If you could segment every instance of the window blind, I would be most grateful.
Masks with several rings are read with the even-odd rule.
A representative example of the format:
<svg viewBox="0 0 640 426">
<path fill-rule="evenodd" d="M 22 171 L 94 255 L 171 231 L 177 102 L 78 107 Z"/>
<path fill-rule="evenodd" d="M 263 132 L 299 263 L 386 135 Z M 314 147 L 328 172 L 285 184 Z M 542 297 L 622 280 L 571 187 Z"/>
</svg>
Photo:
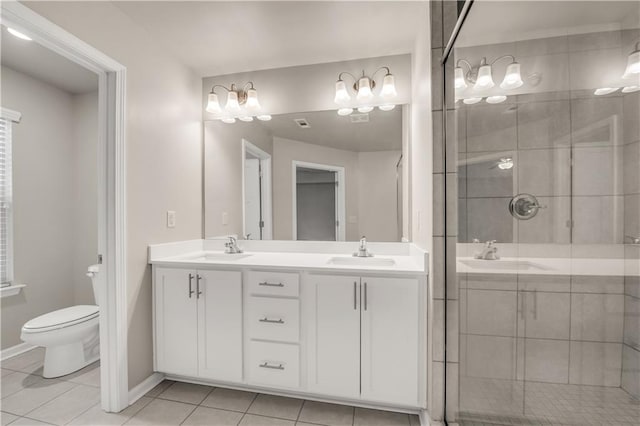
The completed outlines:
<svg viewBox="0 0 640 426">
<path fill-rule="evenodd" d="M 12 175 L 11 164 L 12 164 L 11 153 L 11 121 L 4 118 L 0 118 L 0 282 L 3 286 L 9 283 L 13 280 L 12 267 L 12 183 L 11 179 Z"/>
</svg>

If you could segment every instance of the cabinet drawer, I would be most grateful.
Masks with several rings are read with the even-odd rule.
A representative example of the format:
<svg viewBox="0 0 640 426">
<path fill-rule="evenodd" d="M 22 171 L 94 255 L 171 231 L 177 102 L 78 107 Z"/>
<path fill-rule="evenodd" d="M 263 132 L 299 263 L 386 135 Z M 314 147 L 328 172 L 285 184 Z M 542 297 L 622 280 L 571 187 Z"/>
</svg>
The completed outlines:
<svg viewBox="0 0 640 426">
<path fill-rule="evenodd" d="M 250 294 L 262 295 L 298 297 L 299 291 L 299 273 L 272 272 L 252 271 L 248 273 L 249 283 L 249 288 Z"/>
<path fill-rule="evenodd" d="M 299 385 L 299 347 L 296 345 L 251 341 L 250 346 L 249 367 L 248 371 L 249 377 L 249 382 L 253 384 L 280 387 L 297 388 Z"/>
<path fill-rule="evenodd" d="M 289 342 L 298 342 L 299 338 L 299 301 L 296 299 L 282 299 L 263 297 L 250 297 L 249 304 L 249 332 L 250 338 L 266 340 L 271 340 Z"/>
</svg>

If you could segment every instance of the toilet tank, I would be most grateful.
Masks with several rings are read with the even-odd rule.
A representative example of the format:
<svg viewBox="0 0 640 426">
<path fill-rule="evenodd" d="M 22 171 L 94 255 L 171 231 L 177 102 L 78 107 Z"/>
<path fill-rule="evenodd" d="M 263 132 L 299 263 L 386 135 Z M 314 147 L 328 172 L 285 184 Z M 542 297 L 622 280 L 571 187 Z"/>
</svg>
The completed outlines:
<svg viewBox="0 0 640 426">
<path fill-rule="evenodd" d="M 99 283 L 98 275 L 100 271 L 100 264 L 90 265 L 86 275 L 91 278 L 92 285 L 95 303 L 97 305 L 99 305 L 99 292 L 98 281 Z"/>
</svg>

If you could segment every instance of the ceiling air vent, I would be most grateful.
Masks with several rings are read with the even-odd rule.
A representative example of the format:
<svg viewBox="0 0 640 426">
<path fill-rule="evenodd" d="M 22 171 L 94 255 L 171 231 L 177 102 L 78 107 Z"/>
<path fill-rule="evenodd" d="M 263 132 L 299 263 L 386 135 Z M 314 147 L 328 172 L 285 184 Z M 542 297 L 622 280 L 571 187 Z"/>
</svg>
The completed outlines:
<svg viewBox="0 0 640 426">
<path fill-rule="evenodd" d="M 301 128 L 310 128 L 310 125 L 308 121 L 304 118 L 297 118 L 299 119 L 294 119 L 294 122 Z"/>
<path fill-rule="evenodd" d="M 352 114 L 349 116 L 352 123 L 365 123 L 369 122 L 369 114 L 367 113 L 363 113 L 359 114 Z"/>
</svg>

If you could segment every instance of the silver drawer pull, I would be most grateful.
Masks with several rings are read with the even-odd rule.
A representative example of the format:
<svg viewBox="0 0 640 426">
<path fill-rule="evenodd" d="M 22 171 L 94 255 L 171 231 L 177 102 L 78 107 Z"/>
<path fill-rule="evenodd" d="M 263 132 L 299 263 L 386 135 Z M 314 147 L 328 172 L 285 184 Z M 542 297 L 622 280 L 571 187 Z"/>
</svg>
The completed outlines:
<svg viewBox="0 0 640 426">
<path fill-rule="evenodd" d="M 284 287 L 284 284 L 280 283 L 271 283 L 264 281 L 266 282 L 260 282 L 259 285 L 261 286 L 278 287 Z"/>
<path fill-rule="evenodd" d="M 259 319 L 259 322 L 268 323 L 280 324 L 284 324 L 284 320 L 282 319 L 273 320 L 266 317 Z"/>
<path fill-rule="evenodd" d="M 259 367 L 264 368 L 270 369 L 283 370 L 285 369 L 283 365 L 282 364 L 274 365 L 270 365 L 270 364 L 266 362 L 264 363 L 259 365 Z"/>
</svg>

